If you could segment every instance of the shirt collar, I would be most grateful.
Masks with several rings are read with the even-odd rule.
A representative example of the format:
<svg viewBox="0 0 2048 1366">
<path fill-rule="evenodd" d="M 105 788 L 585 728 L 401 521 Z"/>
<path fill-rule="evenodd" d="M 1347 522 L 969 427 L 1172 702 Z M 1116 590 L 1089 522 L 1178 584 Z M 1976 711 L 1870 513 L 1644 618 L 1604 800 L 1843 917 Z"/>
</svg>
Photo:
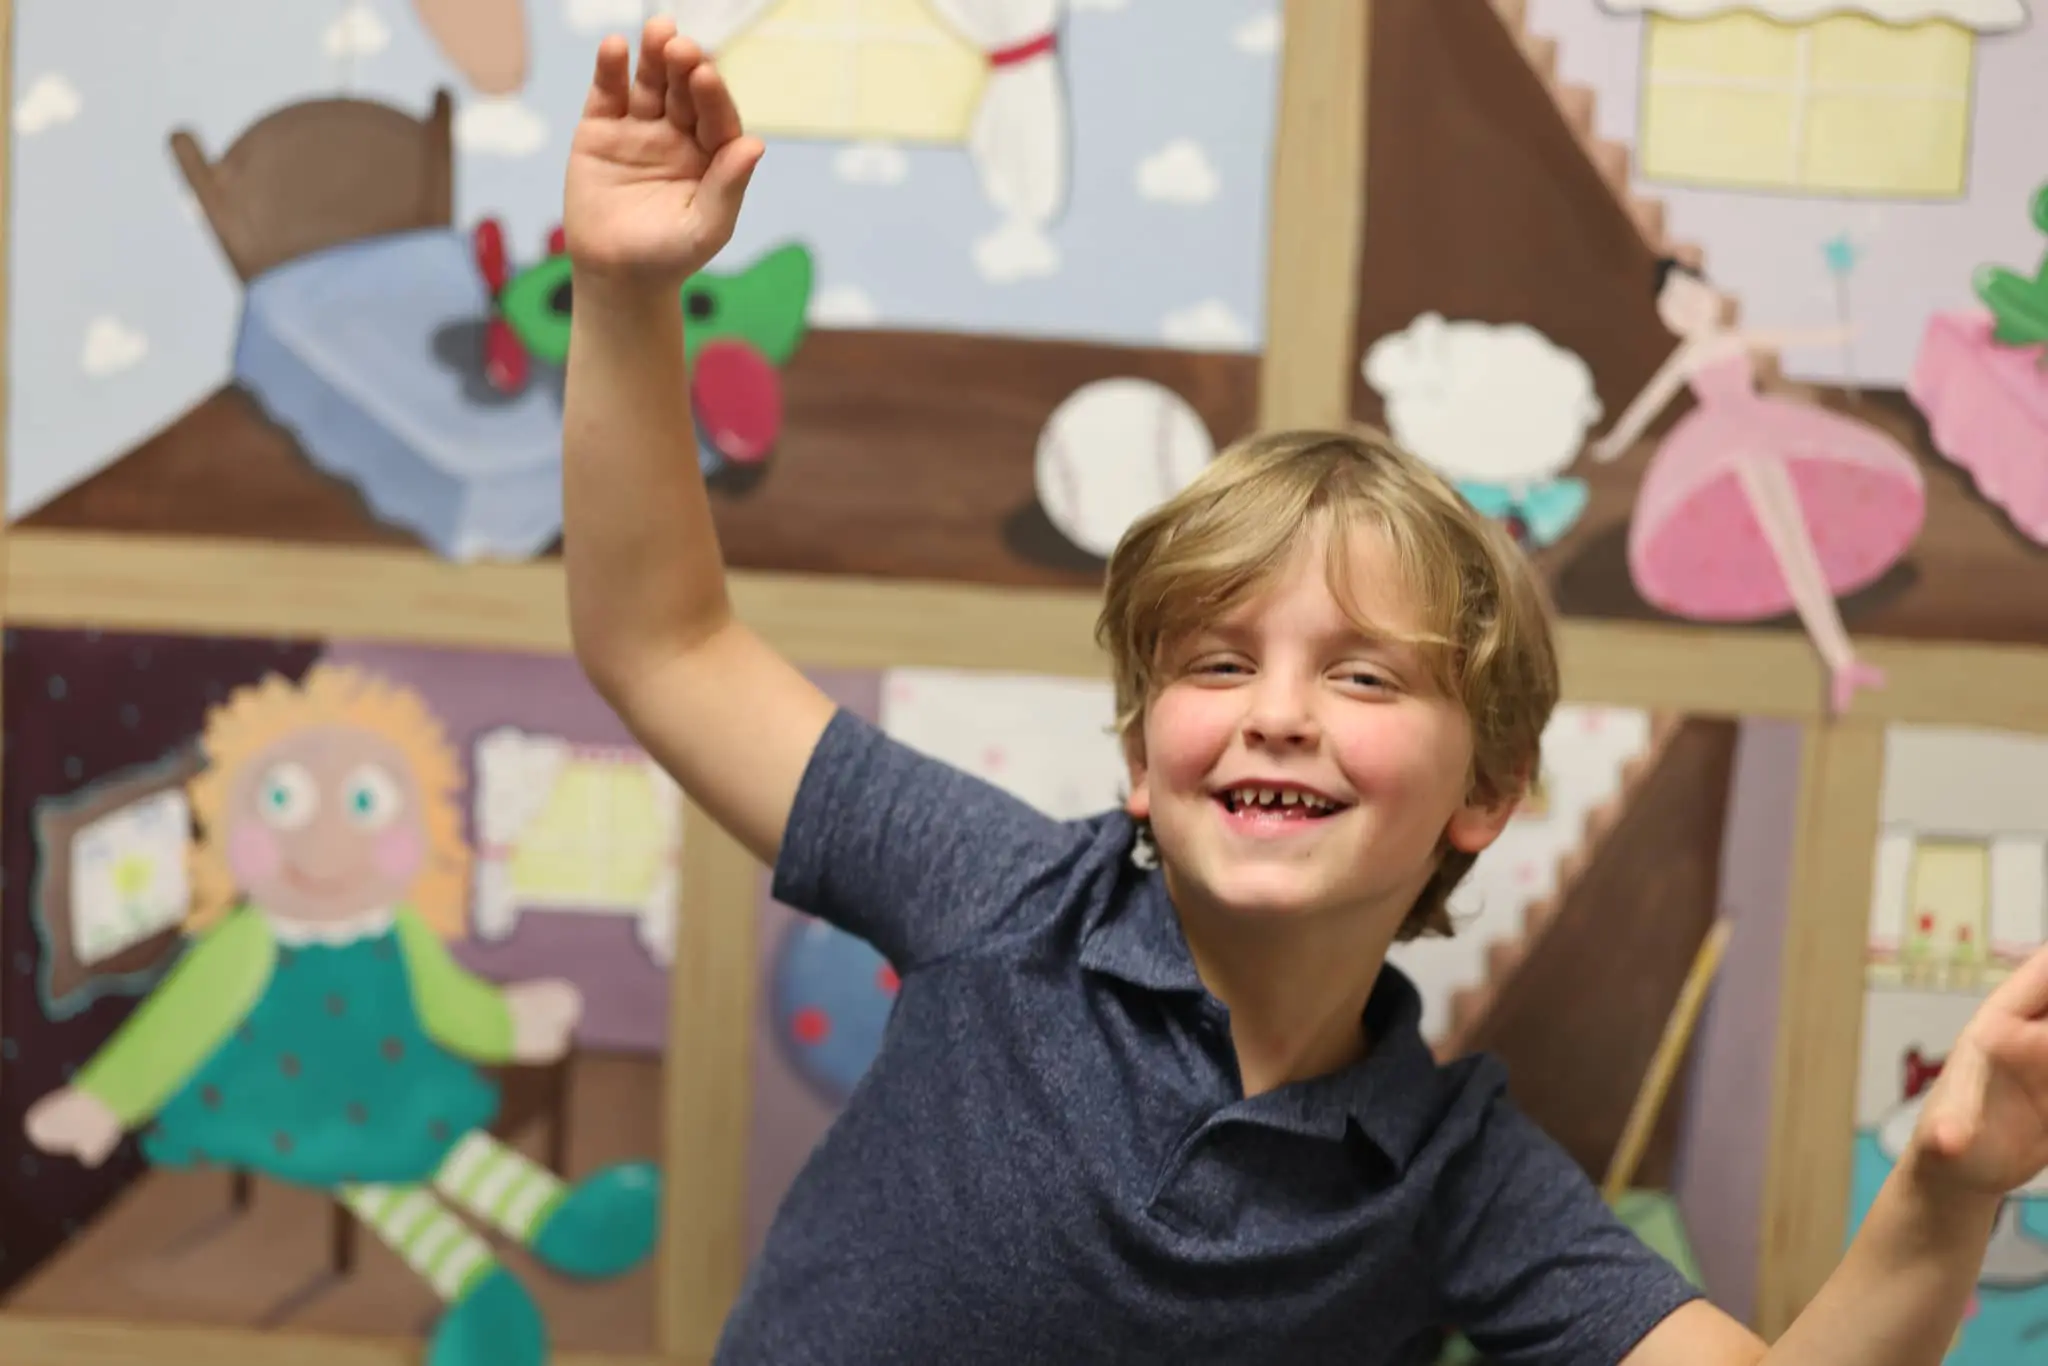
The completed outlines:
<svg viewBox="0 0 2048 1366">
<path fill-rule="evenodd" d="M 1404 1169 L 1426 1141 L 1438 1109 L 1439 1079 L 1436 1059 L 1420 1032 L 1422 1002 L 1416 986 L 1397 966 L 1384 964 L 1361 1019 L 1372 1045 L 1367 1056 L 1339 1072 L 1288 1086 L 1250 1101 L 1250 1108 L 1267 1120 L 1292 1130 L 1340 1140 L 1353 1125 L 1398 1169 Z M 1206 993 L 1159 870 L 1126 868 L 1123 875 L 1136 880 L 1128 895 L 1111 898 L 1109 914 L 1085 931 L 1078 958 L 1085 969 L 1115 977 L 1148 990 L 1201 995 Z"/>
<path fill-rule="evenodd" d="M 1121 875 L 1137 882 L 1128 895 L 1110 898 L 1108 914 L 1085 931 L 1078 958 L 1084 969 L 1106 974 L 1155 991 L 1203 993 L 1205 989 L 1165 887 L 1163 875 L 1157 868 L 1142 870 L 1127 864 Z"/>
</svg>

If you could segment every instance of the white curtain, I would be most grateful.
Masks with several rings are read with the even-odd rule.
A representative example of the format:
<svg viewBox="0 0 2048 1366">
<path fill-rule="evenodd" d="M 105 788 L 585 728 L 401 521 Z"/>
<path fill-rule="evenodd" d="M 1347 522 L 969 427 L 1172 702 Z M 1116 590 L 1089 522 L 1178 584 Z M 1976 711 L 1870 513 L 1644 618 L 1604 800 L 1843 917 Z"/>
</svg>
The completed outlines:
<svg viewBox="0 0 2048 1366">
<path fill-rule="evenodd" d="M 1786 23 L 1804 23 L 1832 14 L 1861 13 L 1891 24 L 1906 25 L 1942 18 L 1985 34 L 2009 31 L 2025 26 L 2028 17 L 2026 0 L 1599 0 L 1602 9 L 1619 14 L 1653 13 L 1679 19 L 1693 19 L 1733 12 L 1752 12 Z"/>
<path fill-rule="evenodd" d="M 522 833 L 545 809 L 556 781 L 570 757 L 570 745 L 558 737 L 533 734 L 508 726 L 489 731 L 475 743 L 475 856 L 472 862 L 472 928 L 479 937 L 494 942 L 508 937 L 518 921 L 519 903 L 512 884 L 510 862 Z"/>
<path fill-rule="evenodd" d="M 970 149 L 987 196 L 1012 217 L 1038 226 L 1053 220 L 1064 205 L 1069 175 L 1068 112 L 1062 69 L 1053 43 L 1065 0 L 927 0 L 932 9 L 963 37 L 989 54 L 993 68 L 970 134 Z"/>
</svg>

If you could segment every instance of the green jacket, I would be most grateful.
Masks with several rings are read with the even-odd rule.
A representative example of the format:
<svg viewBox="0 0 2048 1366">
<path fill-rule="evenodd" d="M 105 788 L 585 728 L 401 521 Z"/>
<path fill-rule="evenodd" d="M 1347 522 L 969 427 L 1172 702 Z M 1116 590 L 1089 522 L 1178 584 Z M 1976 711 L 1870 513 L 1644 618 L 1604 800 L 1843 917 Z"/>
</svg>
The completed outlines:
<svg viewBox="0 0 2048 1366">
<path fill-rule="evenodd" d="M 254 1008 L 271 980 L 279 948 L 268 916 L 245 903 L 193 942 L 166 976 L 71 1083 L 106 1103 L 129 1129 L 147 1121 L 185 1085 Z M 502 988 L 460 966 L 439 936 L 409 907 L 400 907 L 395 916 L 396 935 L 422 1024 L 428 1035 L 457 1055 L 486 1065 L 510 1059 L 514 1028 Z"/>
</svg>

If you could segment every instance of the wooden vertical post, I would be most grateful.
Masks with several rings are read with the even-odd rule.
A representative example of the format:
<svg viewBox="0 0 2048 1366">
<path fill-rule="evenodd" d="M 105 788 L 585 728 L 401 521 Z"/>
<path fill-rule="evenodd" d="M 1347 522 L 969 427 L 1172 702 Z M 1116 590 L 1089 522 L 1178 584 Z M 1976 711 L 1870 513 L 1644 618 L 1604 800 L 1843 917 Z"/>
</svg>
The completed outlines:
<svg viewBox="0 0 2048 1366">
<path fill-rule="evenodd" d="M 1277 134 L 1269 204 L 1267 291 L 1258 416 L 1261 428 L 1344 425 L 1351 419 L 1358 268 L 1364 223 L 1369 24 L 1371 0 L 1285 0 Z"/>
<path fill-rule="evenodd" d="M 757 977 L 756 930 L 761 869 L 749 852 L 692 803 L 685 804 L 681 882 L 667 1041 L 663 1062 L 663 1232 L 658 1270 L 656 1347 L 666 1360 L 708 1361 L 743 1280 L 745 1257 L 747 1151 L 753 1116 L 751 1076 Z"/>
<path fill-rule="evenodd" d="M 1755 1328 L 1772 1341 L 1789 1326 L 1837 1266 L 1844 1252 L 1852 1174 L 1856 1093 L 1875 853 L 1880 824 L 1884 765 L 1884 728 L 1876 723 L 1855 721 L 1808 725 L 1803 746 L 1799 822 L 1781 975 L 1770 1136 L 1764 1187 Z"/>
</svg>

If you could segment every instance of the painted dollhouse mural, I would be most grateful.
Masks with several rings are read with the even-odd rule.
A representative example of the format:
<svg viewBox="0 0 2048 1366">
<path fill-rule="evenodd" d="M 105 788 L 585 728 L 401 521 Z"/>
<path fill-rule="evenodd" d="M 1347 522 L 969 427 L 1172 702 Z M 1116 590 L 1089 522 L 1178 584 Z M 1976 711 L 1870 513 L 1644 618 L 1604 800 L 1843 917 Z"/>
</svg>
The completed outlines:
<svg viewBox="0 0 2048 1366">
<path fill-rule="evenodd" d="M 2032 76 L 2048 58 L 2048 33 L 2024 0 L 1525 0 L 1476 8 L 1395 3 L 1374 7 L 1354 411 L 1414 447 L 1529 548 L 1567 616 L 1801 633 L 1823 665 L 1822 705 L 1841 712 L 1886 680 L 1867 660 L 1863 637 L 2034 641 L 2048 633 L 2048 579 L 2038 555 L 2048 517 L 2048 299 L 2039 226 L 2048 160 L 2026 132 L 2048 117 L 2048 89 Z M 1434 98 L 1449 84 L 1483 93 L 1483 118 Z"/>
<path fill-rule="evenodd" d="M 1852 1229 L 1861 1221 L 1913 1131 L 1925 1091 L 1939 1073 L 1944 1055 L 1984 995 L 2048 938 L 2048 745 L 2041 737 L 1952 729 L 1898 728 L 1887 736 L 1882 830 L 1875 856 L 1851 1204 Z M 2048 1171 L 2007 1199 L 1999 1213 L 1971 1309 L 1947 1361 L 1950 1366 L 1990 1366 L 2025 1359 L 2048 1331 Z"/>
<path fill-rule="evenodd" d="M 12 631 L 6 658 L 16 698 L 6 783 L 9 863 L 3 937 L 23 990 L 6 992 L 0 1039 L 11 1069 L 4 1105 L 0 1308 L 30 1312 L 378 1335 L 420 1333 L 441 1361 L 540 1361 L 547 1347 L 644 1351 L 654 1332 L 652 1253 L 660 1205 L 659 1100 L 679 883 L 680 793 L 633 745 L 569 660 L 368 645 Z"/>
<path fill-rule="evenodd" d="M 136 81 L 71 57 L 112 14 L 108 0 L 18 3 L 12 327 L 45 342 L 12 348 L 9 518 L 37 527 L 419 548 L 454 562 L 554 556 L 560 539 L 561 390 L 574 292 L 557 222 L 563 161 L 598 39 L 662 12 L 715 53 L 770 153 L 734 242 L 685 291 L 687 384 L 727 557 L 740 568 L 1089 586 L 1120 530 L 1252 425 L 1279 31 L 1277 3 L 1198 0 L 1170 9 L 1043 0 L 550 0 L 357 0 L 306 8 L 244 0 L 144 18 L 132 38 L 199 54 L 263 51 L 261 74 L 199 55 Z"/>
</svg>

